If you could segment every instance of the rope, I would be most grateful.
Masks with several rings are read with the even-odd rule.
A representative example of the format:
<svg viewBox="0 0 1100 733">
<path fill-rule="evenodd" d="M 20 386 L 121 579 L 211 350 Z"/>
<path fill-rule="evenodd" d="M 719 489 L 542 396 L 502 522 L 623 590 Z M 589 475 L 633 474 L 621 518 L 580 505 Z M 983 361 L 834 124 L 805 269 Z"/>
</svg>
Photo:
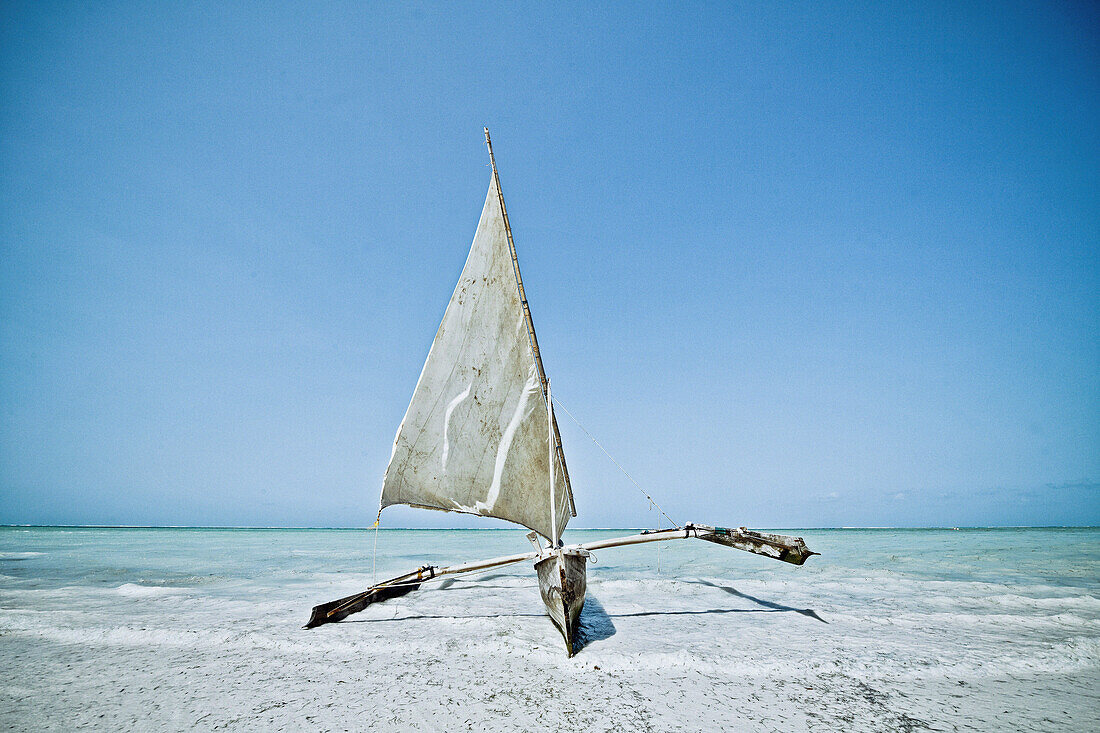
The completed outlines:
<svg viewBox="0 0 1100 733">
<path fill-rule="evenodd" d="M 657 574 L 660 575 L 660 543 L 656 543 Z M 659 534 L 660 530 L 660 516 L 657 516 L 656 521 L 656 530 Z"/>
<path fill-rule="evenodd" d="M 380 510 L 379 512 L 379 516 L 373 526 L 374 532 L 374 539 L 372 557 L 372 586 L 376 584 L 376 567 L 377 545 L 378 531 L 380 520 Z"/>
<path fill-rule="evenodd" d="M 658 512 L 666 518 L 673 527 L 679 526 L 629 474 L 608 452 L 579 422 L 562 402 L 555 396 L 553 400 L 573 421 L 600 449 L 608 459 L 612 461 L 619 469 L 635 486 Z"/>
</svg>

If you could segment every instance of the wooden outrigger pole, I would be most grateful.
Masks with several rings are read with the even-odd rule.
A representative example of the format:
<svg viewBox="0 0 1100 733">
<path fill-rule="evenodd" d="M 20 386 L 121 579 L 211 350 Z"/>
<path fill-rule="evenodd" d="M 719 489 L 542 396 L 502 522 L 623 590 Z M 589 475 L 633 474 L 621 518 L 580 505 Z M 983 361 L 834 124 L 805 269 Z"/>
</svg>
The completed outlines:
<svg viewBox="0 0 1100 733">
<path fill-rule="evenodd" d="M 539 552 L 530 552 L 522 554 L 507 556 L 443 567 L 423 566 L 416 570 L 376 584 L 362 592 L 333 601 L 315 606 L 312 610 L 311 617 L 303 628 L 308 629 L 328 623 L 339 621 L 371 604 L 404 595 L 418 588 L 424 583 L 438 577 L 483 570 L 531 559 L 538 556 Z"/>
<path fill-rule="evenodd" d="M 662 541 L 696 538 L 801 566 L 810 556 L 820 554 L 809 550 L 802 538 L 761 532 L 740 528 L 735 529 L 688 523 L 682 527 L 664 530 L 642 532 L 638 534 L 579 544 L 565 549 L 588 552 L 614 547 Z M 411 572 L 377 584 L 360 593 L 314 607 L 310 618 L 304 628 L 311 628 L 342 619 L 363 609 L 368 605 L 404 595 L 418 588 L 424 583 L 442 576 L 454 575 L 507 565 L 543 556 L 543 552 L 529 552 L 445 567 L 425 566 Z M 567 639 L 570 655 L 574 652 L 572 641 Z M 551 616 L 557 626 L 559 620 Z M 554 559 L 555 555 L 543 559 Z"/>
</svg>

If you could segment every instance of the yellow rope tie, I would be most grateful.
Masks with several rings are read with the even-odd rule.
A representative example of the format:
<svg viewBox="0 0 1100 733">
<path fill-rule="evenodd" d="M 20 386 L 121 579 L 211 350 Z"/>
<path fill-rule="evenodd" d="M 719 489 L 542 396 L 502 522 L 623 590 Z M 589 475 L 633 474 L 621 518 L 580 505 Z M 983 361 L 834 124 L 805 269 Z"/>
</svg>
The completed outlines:
<svg viewBox="0 0 1100 733">
<path fill-rule="evenodd" d="M 378 530 L 380 522 L 380 511 L 379 516 L 373 525 L 374 533 L 374 539 L 372 555 L 372 586 L 376 584 L 376 567 L 377 545 Z"/>
</svg>

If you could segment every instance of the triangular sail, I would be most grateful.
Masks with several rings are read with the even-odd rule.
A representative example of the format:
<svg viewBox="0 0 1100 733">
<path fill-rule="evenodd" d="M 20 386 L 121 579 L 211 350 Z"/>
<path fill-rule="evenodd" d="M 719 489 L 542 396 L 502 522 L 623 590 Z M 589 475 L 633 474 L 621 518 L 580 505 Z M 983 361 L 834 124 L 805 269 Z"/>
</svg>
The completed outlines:
<svg viewBox="0 0 1100 733">
<path fill-rule="evenodd" d="M 549 429 L 547 406 L 529 335 L 507 237 L 497 180 L 493 175 L 470 253 L 430 350 L 407 411 L 397 433 L 383 485 L 381 507 L 400 504 L 500 518 L 526 526 L 548 538 L 563 531 L 570 517 L 568 490 L 558 489 L 554 510 L 557 533 L 551 531 Z M 567 487 L 560 459 L 554 465 L 556 486 Z"/>
</svg>

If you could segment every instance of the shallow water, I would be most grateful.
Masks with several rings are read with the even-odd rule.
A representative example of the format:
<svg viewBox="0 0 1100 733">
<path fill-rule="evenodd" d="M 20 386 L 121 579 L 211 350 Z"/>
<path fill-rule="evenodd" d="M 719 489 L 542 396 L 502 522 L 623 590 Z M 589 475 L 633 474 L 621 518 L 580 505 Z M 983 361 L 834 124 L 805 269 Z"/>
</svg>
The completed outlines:
<svg viewBox="0 0 1100 733">
<path fill-rule="evenodd" d="M 695 540 L 664 543 L 653 545 L 601 550 L 588 572 L 588 599 L 582 618 L 586 647 L 571 660 L 542 609 L 529 563 L 500 568 L 374 606 L 340 624 L 303 632 L 310 607 L 420 566 L 524 552 L 529 546 L 520 530 L 379 530 L 367 530 L 109 529 L 0 527 L 0 723 L 17 728 L 62 728 L 88 724 L 111 729 L 237 729 L 401 727 L 423 729 L 692 729 L 719 725 L 784 730 L 1079 730 L 1100 728 L 1100 529 L 880 530 L 790 530 L 823 555 L 797 567 Z M 568 531 L 567 543 L 625 534 L 622 530 Z"/>
</svg>

